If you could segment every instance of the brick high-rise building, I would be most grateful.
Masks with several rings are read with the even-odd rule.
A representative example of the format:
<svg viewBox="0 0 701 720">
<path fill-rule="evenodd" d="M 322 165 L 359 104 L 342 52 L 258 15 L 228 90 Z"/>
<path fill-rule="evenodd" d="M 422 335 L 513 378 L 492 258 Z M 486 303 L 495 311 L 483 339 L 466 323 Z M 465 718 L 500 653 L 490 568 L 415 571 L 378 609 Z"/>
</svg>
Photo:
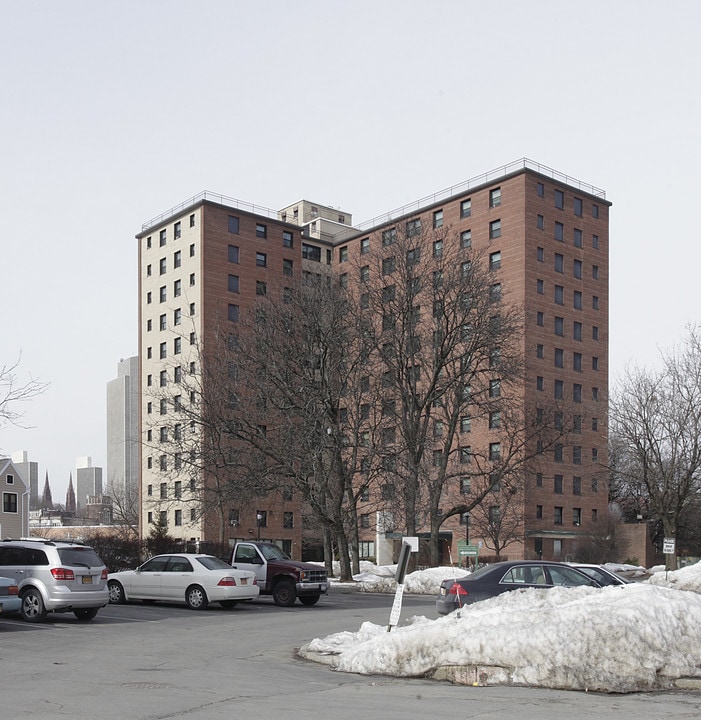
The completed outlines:
<svg viewBox="0 0 701 720">
<path fill-rule="evenodd" d="M 521 396 L 532 407 L 557 401 L 582 420 L 564 442 L 543 453 L 523 501 L 521 539 L 505 555 L 563 559 L 572 554 L 578 541 L 593 533 L 607 512 L 606 462 L 607 456 L 608 346 L 608 203 L 604 191 L 525 159 L 445 190 L 355 228 L 348 213 L 302 201 L 276 212 L 205 192 L 147 223 L 139 234 L 139 333 L 142 454 L 142 535 L 159 518 L 167 522 L 169 532 L 185 540 L 219 540 L 216 518 L 198 514 L 186 478 L 172 475 L 174 459 L 158 453 L 158 437 L 186 431 L 174 420 L 172 403 L 188 402 L 188 398 L 158 399 L 158 387 L 175 387 L 198 359 L 196 347 L 213 347 L 214 335 L 225 322 L 236 322 L 242 310 L 252 305 L 269 283 L 284 284 L 285 278 L 308 274 L 345 275 L 344 263 L 361 254 L 379 257 L 384 232 L 419 219 L 424 227 L 449 226 L 459 242 L 485 254 L 495 278 L 495 287 L 508 289 L 505 298 L 522 310 L 524 318 L 522 349 L 525 372 Z M 298 506 L 281 495 L 267 502 L 230 511 L 226 540 L 258 534 L 291 548 L 302 543 Z M 378 557 L 383 536 L 374 514 L 363 522 L 363 555 Z M 444 545 L 453 545 L 467 535 L 459 517 L 453 517 L 442 526 Z M 351 272 L 343 282 L 359 282 Z"/>
</svg>

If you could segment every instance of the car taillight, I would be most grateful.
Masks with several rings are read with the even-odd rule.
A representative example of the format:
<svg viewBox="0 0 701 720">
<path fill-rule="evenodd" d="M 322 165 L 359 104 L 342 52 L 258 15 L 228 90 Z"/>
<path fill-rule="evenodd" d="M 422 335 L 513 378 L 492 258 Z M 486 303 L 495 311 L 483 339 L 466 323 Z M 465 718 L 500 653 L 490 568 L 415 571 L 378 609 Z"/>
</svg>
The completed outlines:
<svg viewBox="0 0 701 720">
<path fill-rule="evenodd" d="M 236 586 L 237 584 L 234 578 L 229 576 L 223 578 L 218 582 L 218 586 Z"/>
<path fill-rule="evenodd" d="M 52 576 L 57 580 L 67 581 L 71 581 L 75 580 L 75 576 L 73 570 L 65 568 L 52 568 L 51 571 Z"/>
<path fill-rule="evenodd" d="M 102 570 L 101 576 L 101 580 L 107 580 L 108 578 L 108 573 L 106 568 Z"/>
<path fill-rule="evenodd" d="M 8 587 L 8 594 L 11 595 L 18 595 L 18 586 L 14 585 L 12 585 Z"/>
<path fill-rule="evenodd" d="M 468 595 L 468 591 L 462 587 L 459 583 L 456 582 L 448 589 L 447 594 L 459 596 L 464 596 Z"/>
</svg>

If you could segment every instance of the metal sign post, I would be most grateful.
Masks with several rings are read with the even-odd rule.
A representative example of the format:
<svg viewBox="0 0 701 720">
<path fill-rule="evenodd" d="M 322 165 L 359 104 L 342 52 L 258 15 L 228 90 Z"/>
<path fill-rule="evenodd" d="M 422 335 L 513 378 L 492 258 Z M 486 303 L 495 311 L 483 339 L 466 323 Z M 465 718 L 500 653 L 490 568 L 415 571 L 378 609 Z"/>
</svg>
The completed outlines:
<svg viewBox="0 0 701 720">
<path fill-rule="evenodd" d="M 663 541 L 663 552 L 666 556 L 675 555 L 676 550 L 675 547 L 675 538 L 667 538 L 665 537 Z M 666 569 L 666 578 L 669 568 L 669 563 L 670 565 L 669 557 L 666 557 L 665 561 Z"/>
<path fill-rule="evenodd" d="M 392 627 L 398 625 L 401 612 L 405 576 L 411 552 L 418 552 L 418 537 L 414 543 L 414 538 L 405 538 L 401 547 L 395 578 L 397 586 L 389 621 L 386 632 L 390 632 Z"/>
</svg>

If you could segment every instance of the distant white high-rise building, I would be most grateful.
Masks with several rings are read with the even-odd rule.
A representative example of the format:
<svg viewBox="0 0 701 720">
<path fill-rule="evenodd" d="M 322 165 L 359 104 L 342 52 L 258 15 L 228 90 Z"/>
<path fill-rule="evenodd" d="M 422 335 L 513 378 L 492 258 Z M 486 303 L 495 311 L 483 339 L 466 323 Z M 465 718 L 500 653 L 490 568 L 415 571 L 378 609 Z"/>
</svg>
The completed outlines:
<svg viewBox="0 0 701 720">
<path fill-rule="evenodd" d="M 106 491 L 112 495 L 118 495 L 125 499 L 138 491 L 140 462 L 138 421 L 139 399 L 138 389 L 139 369 L 138 356 L 120 360 L 118 367 L 118 377 L 107 384 L 107 436 Z"/>
<path fill-rule="evenodd" d="M 77 513 L 85 512 L 89 497 L 93 496 L 102 495 L 102 467 L 93 467 L 91 457 L 76 458 L 76 501 Z"/>
</svg>

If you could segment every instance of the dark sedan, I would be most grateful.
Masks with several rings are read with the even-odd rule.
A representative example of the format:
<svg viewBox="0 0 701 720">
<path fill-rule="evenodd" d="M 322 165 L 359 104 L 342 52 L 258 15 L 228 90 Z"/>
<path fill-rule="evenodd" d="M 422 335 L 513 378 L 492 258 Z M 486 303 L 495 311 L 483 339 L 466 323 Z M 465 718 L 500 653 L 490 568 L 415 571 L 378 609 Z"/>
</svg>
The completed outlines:
<svg viewBox="0 0 701 720">
<path fill-rule="evenodd" d="M 557 586 L 580 586 L 601 587 L 598 582 L 577 569 L 563 563 L 544 561 L 505 561 L 486 566 L 467 576 L 457 579 L 444 580 L 440 587 L 439 596 L 436 601 L 436 609 L 439 614 L 447 614 L 463 606 L 494 597 L 508 591 L 526 588 L 546 589 Z"/>
</svg>

